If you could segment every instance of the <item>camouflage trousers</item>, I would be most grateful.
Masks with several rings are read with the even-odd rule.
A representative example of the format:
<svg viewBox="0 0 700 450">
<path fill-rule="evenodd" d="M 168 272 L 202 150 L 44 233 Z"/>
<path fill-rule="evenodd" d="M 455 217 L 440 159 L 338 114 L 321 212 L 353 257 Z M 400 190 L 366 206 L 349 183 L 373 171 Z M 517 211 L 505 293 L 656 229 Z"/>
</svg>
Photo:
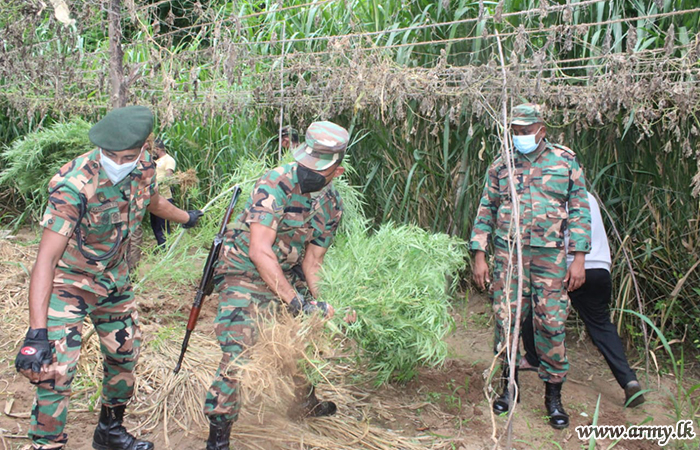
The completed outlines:
<svg viewBox="0 0 700 450">
<path fill-rule="evenodd" d="M 130 287 L 122 293 L 113 291 L 105 298 L 71 285 L 54 284 L 49 304 L 47 326 L 49 339 L 54 345 L 53 360 L 37 385 L 36 396 L 31 415 L 29 435 L 35 448 L 47 449 L 60 448 L 67 442 L 67 436 L 64 432 L 71 391 L 71 384 L 75 374 L 81 347 L 81 334 L 85 317 L 89 315 L 99 338 L 103 361 L 102 401 L 104 405 L 115 406 L 127 403 L 132 396 L 134 388 L 134 369 L 139 354 L 141 337 L 133 292 Z"/>
<path fill-rule="evenodd" d="M 565 322 L 569 313 L 569 300 L 563 281 L 567 271 L 565 250 L 554 248 L 535 248 L 523 245 L 523 291 L 521 319 L 525 320 L 533 307 L 533 325 L 537 355 L 541 363 L 539 367 L 539 377 L 544 381 L 552 383 L 561 383 L 565 380 L 569 366 L 566 355 L 565 338 Z M 506 344 L 505 339 L 509 329 L 511 337 L 514 328 L 517 304 L 515 300 L 517 293 L 517 257 L 513 249 L 513 263 L 508 274 L 508 261 L 509 253 L 507 244 L 502 238 L 495 238 L 495 243 L 493 280 L 490 292 L 496 321 L 494 347 L 496 353 Z M 506 283 L 508 276 L 510 281 L 508 294 L 506 290 Z M 519 350 L 515 362 L 520 360 Z"/>
<path fill-rule="evenodd" d="M 255 325 L 258 314 L 270 314 L 279 303 L 279 299 L 256 274 L 246 273 L 228 273 L 215 276 L 215 288 L 219 295 L 218 311 L 215 320 L 215 330 L 223 355 L 213 381 L 207 393 L 203 412 L 212 420 L 236 421 L 240 411 L 239 383 L 236 377 L 235 368 L 229 367 L 230 363 L 240 356 L 244 349 L 255 343 Z"/>
</svg>

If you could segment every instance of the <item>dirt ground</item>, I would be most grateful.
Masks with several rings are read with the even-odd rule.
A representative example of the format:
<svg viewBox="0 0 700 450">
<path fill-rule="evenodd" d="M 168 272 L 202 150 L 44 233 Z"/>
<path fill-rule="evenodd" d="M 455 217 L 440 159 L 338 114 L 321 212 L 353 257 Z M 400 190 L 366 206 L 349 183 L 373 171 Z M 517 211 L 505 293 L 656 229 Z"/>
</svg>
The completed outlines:
<svg viewBox="0 0 700 450">
<path fill-rule="evenodd" d="M 336 382 L 347 384 L 339 397 L 338 390 L 323 384 L 319 386 L 320 395 L 339 401 L 340 414 L 332 418 L 310 419 L 301 424 L 289 422 L 278 413 L 262 425 L 253 415 L 246 416 L 234 427 L 235 449 L 268 449 L 409 448 L 405 442 L 411 442 L 411 448 L 469 450 L 494 448 L 493 425 L 502 435 L 505 418 L 492 418 L 484 390 L 485 374 L 491 364 L 492 320 L 487 299 L 479 293 L 469 293 L 468 300 L 460 299 L 454 305 L 455 329 L 448 338 L 450 356 L 442 368 L 420 368 L 415 378 L 405 385 L 390 385 L 375 389 L 360 377 L 358 367 L 345 366 L 345 379 Z M 521 401 L 516 411 L 513 429 L 513 449 L 587 449 L 589 444 L 576 438 L 575 426 L 591 424 L 600 397 L 599 425 L 675 424 L 670 392 L 674 392 L 672 377 L 650 374 L 648 380 L 638 363 L 635 367 L 643 384 L 651 389 L 643 406 L 635 409 L 623 409 L 624 395 L 592 343 L 580 334 L 574 323 L 567 338 L 571 370 L 563 391 L 563 403 L 571 417 L 571 427 L 561 431 L 554 430 L 546 422 L 543 401 L 544 386 L 533 371 L 521 374 Z M 17 240 L 0 239 L 0 272 L 6 272 L 0 279 L 0 291 L 4 293 L 0 347 L 0 442 L 3 450 L 26 448 L 33 389 L 27 381 L 15 373 L 13 361 L 26 327 L 26 291 L 28 279 L 25 269 L 5 258 L 17 256 Z M 138 295 L 145 346 L 152 340 L 162 339 L 165 325 L 185 325 L 193 291 L 164 295 L 151 285 Z M 126 425 L 155 443 L 157 449 L 204 449 L 207 430 L 203 423 L 166 415 L 144 426 L 144 416 L 128 415 Z M 92 433 L 99 415 L 92 409 L 98 394 L 93 386 L 75 387 L 66 430 L 69 436 L 68 450 L 91 449 Z M 212 320 L 215 314 L 215 301 L 207 301 L 204 307 L 196 333 L 203 342 L 214 341 Z M 163 372 L 175 365 L 172 356 L 155 345 L 152 352 L 144 352 L 140 366 L 146 364 L 145 358 L 163 358 Z M 25 244 L 20 249 L 25 268 L 30 268 L 37 245 L 26 245 L 34 236 L 26 234 L 17 239 Z M 630 450 L 659 448 L 658 444 L 648 441 L 620 441 L 613 448 Z M 353 439 L 338 438 L 332 431 L 355 424 L 359 434 Z M 134 403 L 148 400 L 150 377 L 145 376 Z M 374 433 L 379 443 L 394 435 L 398 440 L 368 445 L 365 437 Z M 99 359 L 86 361 L 81 370 L 99 370 Z M 206 387 L 214 371 L 204 370 L 199 384 Z M 612 442 L 600 440 L 594 448 L 611 448 Z M 331 364 L 348 364 L 346 359 L 331 358 Z M 173 348 L 179 349 L 179 337 L 174 339 Z M 214 364 L 217 357 L 214 353 L 207 364 Z M 326 434 L 326 441 L 312 440 Z M 699 448 L 697 442 L 686 448 Z M 97 345 L 90 340 L 86 345 Z"/>
</svg>

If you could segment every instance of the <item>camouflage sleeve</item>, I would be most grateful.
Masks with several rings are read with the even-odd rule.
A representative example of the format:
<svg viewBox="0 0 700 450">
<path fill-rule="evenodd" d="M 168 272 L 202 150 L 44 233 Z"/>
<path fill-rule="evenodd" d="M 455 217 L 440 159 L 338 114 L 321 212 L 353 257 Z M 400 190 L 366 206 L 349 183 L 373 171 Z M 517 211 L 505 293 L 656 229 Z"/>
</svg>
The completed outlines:
<svg viewBox="0 0 700 450">
<path fill-rule="evenodd" d="M 73 186 L 66 184 L 61 184 L 62 178 L 60 180 L 52 179 L 49 185 L 49 199 L 47 207 L 40 223 L 41 226 L 68 237 L 72 235 L 78 222 L 81 201 L 78 193 Z"/>
<path fill-rule="evenodd" d="M 570 235 L 568 249 L 568 253 L 579 252 L 589 253 L 591 249 L 591 216 L 583 172 L 576 158 L 571 161 L 569 187 L 568 210 L 568 228 Z"/>
<path fill-rule="evenodd" d="M 487 173 L 485 185 L 475 219 L 470 241 L 470 249 L 473 250 L 487 251 L 489 239 L 493 231 L 494 226 L 500 202 L 498 173 L 495 162 L 489 168 Z"/>
<path fill-rule="evenodd" d="M 287 203 L 287 196 L 281 184 L 281 173 L 276 170 L 271 170 L 258 180 L 251 194 L 251 198 L 250 207 L 244 220 L 245 224 L 259 223 L 276 231 L 283 216 L 285 204 Z"/>
<path fill-rule="evenodd" d="M 330 211 L 322 215 L 318 214 L 313 220 L 318 222 L 314 226 L 314 231 L 313 238 L 310 243 L 317 246 L 325 248 L 329 248 L 334 238 L 342 217 L 343 211 L 342 201 L 339 198 L 330 205 Z"/>
</svg>

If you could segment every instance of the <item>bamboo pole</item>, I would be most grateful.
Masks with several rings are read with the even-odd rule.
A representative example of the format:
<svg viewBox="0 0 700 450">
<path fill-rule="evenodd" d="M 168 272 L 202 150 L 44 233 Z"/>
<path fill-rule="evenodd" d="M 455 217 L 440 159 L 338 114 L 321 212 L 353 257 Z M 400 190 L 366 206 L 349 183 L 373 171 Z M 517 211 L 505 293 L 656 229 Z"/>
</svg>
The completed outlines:
<svg viewBox="0 0 700 450">
<path fill-rule="evenodd" d="M 511 223 L 514 223 L 515 231 L 517 266 L 517 278 L 516 315 L 512 335 L 510 333 L 511 325 L 510 304 L 506 305 L 508 312 L 508 319 L 506 337 L 506 345 L 510 344 L 510 349 L 506 351 L 506 360 L 509 366 L 508 391 L 511 400 L 507 424 L 507 449 L 512 449 L 512 420 L 516 407 L 516 402 L 518 387 L 515 382 L 515 373 L 516 357 L 518 349 L 520 330 L 520 323 L 522 311 L 523 273 L 522 244 L 520 222 L 520 202 L 515 184 L 513 161 L 513 154 L 508 136 L 507 103 L 508 96 L 507 87 L 507 77 L 501 41 L 497 29 L 495 33 L 497 41 L 501 66 L 503 84 L 502 99 L 502 147 L 508 171 L 508 178 L 512 204 Z M 507 274 L 511 272 L 512 262 L 512 253 L 509 253 Z M 506 299 L 510 298 L 509 283 L 505 284 Z"/>
<path fill-rule="evenodd" d="M 109 73 L 112 90 L 111 97 L 111 103 L 113 108 L 123 107 L 126 106 L 126 86 L 124 82 L 123 60 L 124 56 L 123 50 L 121 44 L 122 37 L 121 26 L 121 0 L 110 0 L 108 10 L 109 57 Z"/>
</svg>

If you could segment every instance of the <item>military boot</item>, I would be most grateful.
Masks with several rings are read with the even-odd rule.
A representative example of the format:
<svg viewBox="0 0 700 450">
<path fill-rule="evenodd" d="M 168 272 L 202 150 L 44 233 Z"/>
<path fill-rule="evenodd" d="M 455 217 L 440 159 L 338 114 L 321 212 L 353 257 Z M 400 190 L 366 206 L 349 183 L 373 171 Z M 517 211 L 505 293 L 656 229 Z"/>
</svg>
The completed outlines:
<svg viewBox="0 0 700 450">
<path fill-rule="evenodd" d="M 561 400 L 561 393 L 562 383 L 558 383 L 556 384 L 545 382 L 545 406 L 547 414 L 550 418 L 549 422 L 552 427 L 556 429 L 562 429 L 569 426 L 569 416 L 563 408 Z"/>
<path fill-rule="evenodd" d="M 501 381 L 501 394 L 493 401 L 492 408 L 495 414 L 501 414 L 509 411 L 510 403 L 510 395 L 508 389 L 508 383 L 510 371 L 509 370 L 509 365 L 504 365 Z M 515 382 L 516 386 L 519 386 L 518 373 L 518 369 L 516 366 L 515 373 Z M 519 390 L 515 401 L 520 402 L 520 395 Z"/>
<path fill-rule="evenodd" d="M 206 450 L 230 450 L 230 434 L 233 421 L 216 418 L 210 418 L 210 427 L 209 436 L 207 441 Z"/>
<path fill-rule="evenodd" d="M 331 401 L 320 401 L 315 394 L 315 387 L 309 384 L 296 387 L 295 394 L 295 402 L 288 412 L 289 417 L 296 420 L 300 420 L 309 417 L 319 417 L 332 415 L 336 413 L 337 407 L 335 403 Z"/>
<path fill-rule="evenodd" d="M 99 422 L 93 436 L 93 448 L 100 450 L 150 450 L 155 447 L 151 442 L 139 440 L 129 433 L 122 424 L 125 410 L 125 405 L 110 407 L 102 405 Z"/>
</svg>

